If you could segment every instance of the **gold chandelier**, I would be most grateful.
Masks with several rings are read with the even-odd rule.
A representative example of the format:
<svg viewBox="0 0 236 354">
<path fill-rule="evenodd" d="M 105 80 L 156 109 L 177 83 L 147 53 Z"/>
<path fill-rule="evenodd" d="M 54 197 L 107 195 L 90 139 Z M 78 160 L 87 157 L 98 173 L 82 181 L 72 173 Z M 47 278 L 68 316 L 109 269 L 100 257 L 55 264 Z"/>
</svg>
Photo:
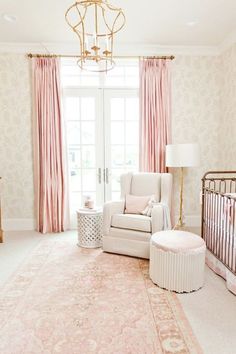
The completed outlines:
<svg viewBox="0 0 236 354">
<path fill-rule="evenodd" d="M 125 21 L 125 16 L 122 9 L 114 7 L 113 5 L 109 4 L 107 0 L 77 0 L 73 5 L 69 7 L 65 14 L 66 21 L 78 37 L 80 45 L 80 56 L 77 63 L 81 69 L 86 69 L 92 71 L 108 71 L 114 67 L 113 52 L 113 47 L 114 35 L 123 28 Z"/>
</svg>

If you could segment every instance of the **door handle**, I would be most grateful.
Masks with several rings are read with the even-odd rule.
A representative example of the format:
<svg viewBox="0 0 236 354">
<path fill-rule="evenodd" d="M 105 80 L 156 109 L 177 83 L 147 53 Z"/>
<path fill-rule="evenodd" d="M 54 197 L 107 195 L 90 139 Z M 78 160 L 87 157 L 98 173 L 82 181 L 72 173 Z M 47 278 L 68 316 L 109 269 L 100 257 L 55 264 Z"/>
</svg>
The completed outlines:
<svg viewBox="0 0 236 354">
<path fill-rule="evenodd" d="M 109 170 L 108 168 L 104 168 L 103 171 L 103 180 L 105 184 L 108 184 L 109 182 Z M 98 179 L 100 185 L 102 181 L 102 173 L 101 168 L 98 168 Z"/>
<path fill-rule="evenodd" d="M 98 182 L 100 185 L 102 181 L 101 168 L 98 168 Z"/>
<path fill-rule="evenodd" d="M 109 170 L 107 167 L 105 170 L 105 180 L 106 184 L 109 184 Z"/>
</svg>

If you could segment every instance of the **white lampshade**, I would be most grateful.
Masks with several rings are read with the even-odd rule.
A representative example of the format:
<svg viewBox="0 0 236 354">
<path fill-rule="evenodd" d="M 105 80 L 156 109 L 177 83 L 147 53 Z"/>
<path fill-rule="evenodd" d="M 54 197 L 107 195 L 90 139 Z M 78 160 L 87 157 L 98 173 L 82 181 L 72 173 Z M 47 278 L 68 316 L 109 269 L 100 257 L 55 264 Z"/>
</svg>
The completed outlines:
<svg viewBox="0 0 236 354">
<path fill-rule="evenodd" d="M 169 167 L 193 167 L 199 165 L 200 159 L 199 149 L 199 145 L 197 144 L 174 144 L 170 145 L 166 145 L 166 166 Z"/>
</svg>

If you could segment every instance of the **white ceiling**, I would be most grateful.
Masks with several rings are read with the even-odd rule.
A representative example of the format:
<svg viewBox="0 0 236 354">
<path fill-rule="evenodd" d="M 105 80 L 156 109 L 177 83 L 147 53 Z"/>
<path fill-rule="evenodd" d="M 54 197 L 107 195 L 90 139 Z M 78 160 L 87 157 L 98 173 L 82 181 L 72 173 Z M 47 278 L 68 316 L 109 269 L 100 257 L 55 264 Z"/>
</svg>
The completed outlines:
<svg viewBox="0 0 236 354">
<path fill-rule="evenodd" d="M 126 24 L 124 28 L 117 36 L 118 43 L 135 44 L 177 46 L 213 46 L 221 44 L 230 34 L 236 30 L 236 0 L 125 0 L 110 0 L 111 3 L 124 9 L 126 17 Z M 74 0 L 0 0 L 0 42 L 42 43 L 77 42 L 75 35 L 67 25 L 64 18 L 64 14 L 67 8 L 72 4 Z M 3 13 L 17 16 L 17 21 L 13 23 L 6 22 L 3 18 Z M 194 26 L 187 25 L 188 22 L 197 22 Z"/>
</svg>

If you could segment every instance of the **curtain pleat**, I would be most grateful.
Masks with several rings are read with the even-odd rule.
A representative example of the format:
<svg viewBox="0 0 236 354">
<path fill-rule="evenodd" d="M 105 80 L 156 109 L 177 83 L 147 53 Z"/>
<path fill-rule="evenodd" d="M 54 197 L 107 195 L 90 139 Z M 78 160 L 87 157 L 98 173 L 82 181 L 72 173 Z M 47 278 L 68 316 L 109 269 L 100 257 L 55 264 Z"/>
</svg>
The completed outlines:
<svg viewBox="0 0 236 354">
<path fill-rule="evenodd" d="M 32 58 L 32 65 L 33 91 L 33 132 L 34 154 L 35 190 L 35 196 L 37 219 L 37 227 L 38 231 L 43 233 L 52 232 L 60 232 L 65 231 L 68 226 L 68 205 L 66 157 L 63 132 L 63 125 L 61 111 L 60 71 L 59 70 L 60 64 L 58 58 Z"/>
<path fill-rule="evenodd" d="M 140 119 L 139 160 L 139 165 L 140 171 L 149 172 L 167 172 L 167 169 L 165 165 L 165 146 L 171 142 L 171 85 L 169 61 L 162 59 L 145 59 L 140 61 Z"/>
</svg>

